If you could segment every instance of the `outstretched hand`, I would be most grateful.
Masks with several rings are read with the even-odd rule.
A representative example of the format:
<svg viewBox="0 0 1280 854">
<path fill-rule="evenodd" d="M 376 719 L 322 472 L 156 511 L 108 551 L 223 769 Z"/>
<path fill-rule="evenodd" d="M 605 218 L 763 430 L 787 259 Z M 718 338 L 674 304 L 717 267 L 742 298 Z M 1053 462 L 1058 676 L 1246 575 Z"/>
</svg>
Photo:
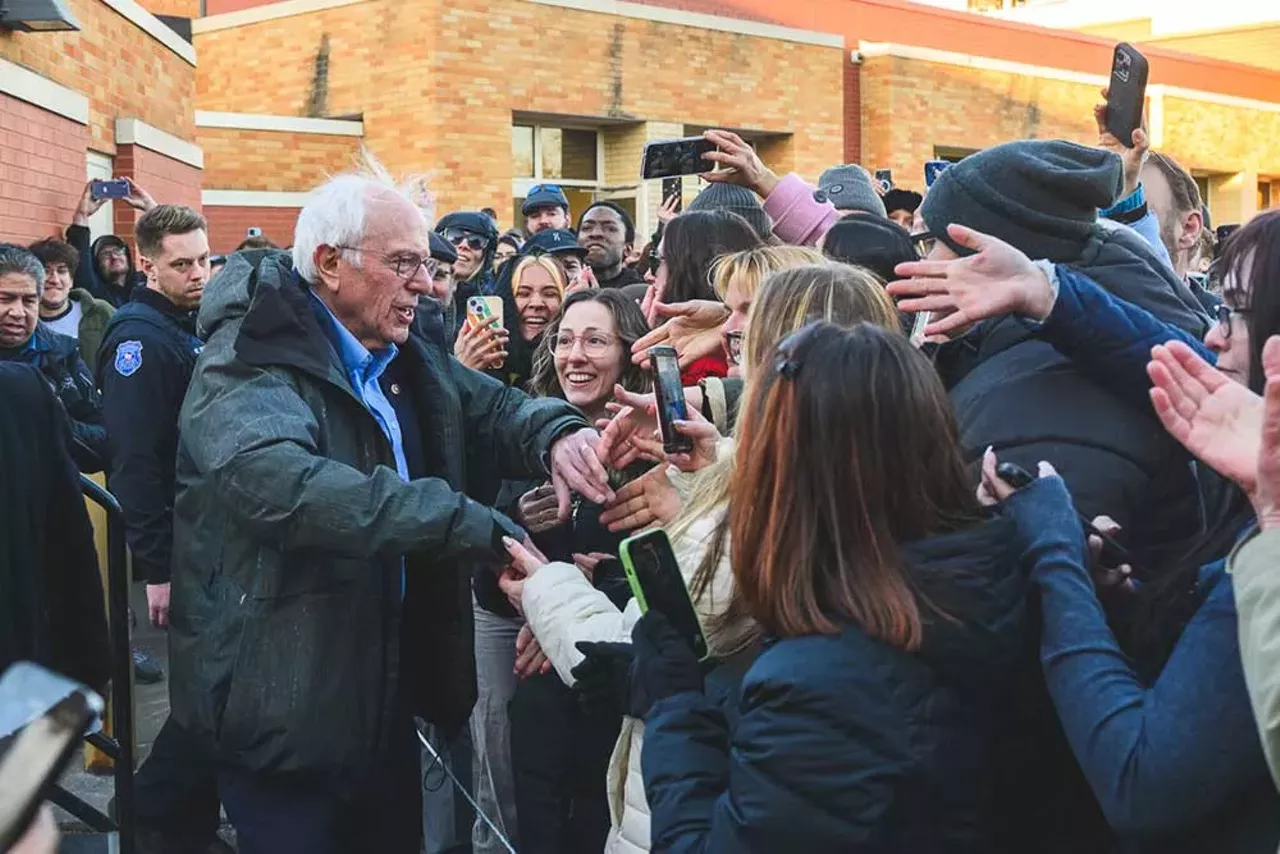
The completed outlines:
<svg viewBox="0 0 1280 854">
<path fill-rule="evenodd" d="M 1263 415 L 1259 453 L 1257 465 L 1257 487 L 1253 502 L 1260 527 L 1265 530 L 1280 527 L 1280 336 L 1272 336 L 1265 342 L 1262 357 L 1266 381 L 1264 393 Z"/>
<path fill-rule="evenodd" d="M 1177 341 L 1154 347 L 1146 370 L 1154 386 L 1149 392 L 1154 410 L 1168 432 L 1195 456 L 1235 483 L 1252 497 L 1256 490 L 1263 420 L 1263 402 L 1261 398 L 1202 359 L 1186 344 Z M 1273 346 L 1269 352 L 1274 363 L 1280 355 Z"/>
<path fill-rule="evenodd" d="M 959 245 L 975 250 L 976 254 L 951 260 L 923 260 L 898 264 L 894 272 L 903 278 L 888 285 L 887 290 L 898 302 L 899 310 L 910 313 L 929 312 L 934 318 L 923 331 L 927 337 L 961 332 L 980 320 L 1012 314 L 1043 321 L 1051 311 L 1056 298 L 1048 278 L 1025 254 L 1001 240 L 957 224 L 948 226 L 948 235 Z"/>
<path fill-rule="evenodd" d="M 651 314 L 660 324 L 633 344 L 631 350 L 633 363 L 648 368 L 649 361 L 648 350 L 652 347 L 665 344 L 676 348 L 679 365 L 682 370 L 701 358 L 713 355 L 722 349 L 721 329 L 730 312 L 723 303 L 711 300 L 693 300 L 685 302 L 668 304 L 656 301 L 651 307 Z"/>
<path fill-rule="evenodd" d="M 550 458 L 552 482 L 558 502 L 558 520 L 562 522 L 569 518 L 571 493 L 576 492 L 594 503 L 604 504 L 612 500 L 614 496 L 608 485 L 608 476 L 598 451 L 601 436 L 592 428 L 583 428 L 575 432 L 562 436 L 551 447 Z"/>
</svg>

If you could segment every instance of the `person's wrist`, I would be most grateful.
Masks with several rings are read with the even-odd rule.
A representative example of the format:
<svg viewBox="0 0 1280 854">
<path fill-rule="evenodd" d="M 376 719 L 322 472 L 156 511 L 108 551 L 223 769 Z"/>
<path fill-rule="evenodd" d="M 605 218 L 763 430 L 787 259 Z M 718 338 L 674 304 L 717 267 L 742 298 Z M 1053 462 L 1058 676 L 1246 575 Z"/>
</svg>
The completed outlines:
<svg viewBox="0 0 1280 854">
<path fill-rule="evenodd" d="M 776 173 L 766 168 L 763 171 L 755 183 L 753 190 L 763 199 L 767 199 L 774 191 L 780 181 Z"/>
<path fill-rule="evenodd" d="M 1051 313 L 1056 302 L 1058 287 L 1056 277 L 1056 271 L 1051 263 L 1046 261 L 1033 261 L 1034 273 L 1028 273 L 1024 290 L 1022 304 L 1018 313 L 1024 317 L 1040 322 L 1045 321 Z"/>
<path fill-rule="evenodd" d="M 77 209 L 72 218 L 72 225 L 80 227 L 88 227 L 88 215 L 80 209 Z"/>
</svg>

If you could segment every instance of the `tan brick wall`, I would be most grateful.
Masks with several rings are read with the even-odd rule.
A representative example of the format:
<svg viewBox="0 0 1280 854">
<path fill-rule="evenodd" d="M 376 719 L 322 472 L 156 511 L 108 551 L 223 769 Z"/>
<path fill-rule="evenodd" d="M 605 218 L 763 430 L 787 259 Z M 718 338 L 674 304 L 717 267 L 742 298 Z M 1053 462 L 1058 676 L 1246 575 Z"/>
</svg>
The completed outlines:
<svg viewBox="0 0 1280 854">
<path fill-rule="evenodd" d="M 517 0 L 421 0 L 412 4 L 373 0 L 367 3 L 197 35 L 201 109 L 301 115 L 310 95 L 316 53 L 325 34 L 330 38 L 329 115 L 363 113 L 367 146 L 393 171 L 432 171 L 442 211 L 483 206 L 511 196 L 510 132 L 512 110 L 653 122 L 730 126 L 795 134 L 794 166 L 810 178 L 842 158 L 842 50 L 549 7 Z M 640 162 L 625 164 L 606 152 L 606 175 L 636 174 Z M 547 44 L 572 46 L 561 63 L 537 59 Z"/>
<path fill-rule="evenodd" d="M 920 191 L 923 187 L 923 162 L 934 158 L 935 146 L 980 149 L 1019 138 L 1065 138 L 1088 144 L 1096 142 L 1097 133 L 1092 110 L 1099 97 L 1097 88 L 1087 84 L 1063 82 L 893 57 L 877 57 L 864 60 L 861 80 L 863 165 L 868 169 L 892 168 L 897 186 Z"/>
<path fill-rule="evenodd" d="M 115 152 L 114 122 L 117 117 L 134 117 L 186 140 L 194 139 L 193 91 L 196 69 L 100 0 L 67 0 L 82 29 L 74 33 L 12 33 L 0 31 L 0 56 L 89 97 L 90 107 L 89 148 L 111 154 Z"/>
<path fill-rule="evenodd" d="M 140 0 L 140 4 L 148 11 L 155 15 L 182 17 L 194 19 L 200 17 L 200 0 Z"/>
<path fill-rule="evenodd" d="M 1270 174 L 1280 174 L 1280 112 L 1255 110 L 1195 100 L 1167 96 L 1164 101 L 1165 129 L 1162 148 L 1170 153 L 1186 168 L 1194 171 L 1233 172 L 1248 170 Z"/>
<path fill-rule="evenodd" d="M 1145 39 L 1143 44 L 1157 44 L 1163 48 L 1280 70 L 1280 24 L 1273 23 L 1265 25 L 1234 28 L 1213 32 L 1177 35 Z"/>
<path fill-rule="evenodd" d="M 204 184 L 205 188 L 266 191 L 300 191 L 312 189 L 330 176 L 351 169 L 358 153 L 360 139 L 356 137 L 267 131 L 252 131 L 217 128 L 198 128 L 196 140 L 204 151 L 205 161 Z"/>
<path fill-rule="evenodd" d="M 47 236 L 61 235 L 79 200 L 85 181 L 85 126 L 4 94 L 0 94 L 0 241 L 28 243 Z"/>
</svg>

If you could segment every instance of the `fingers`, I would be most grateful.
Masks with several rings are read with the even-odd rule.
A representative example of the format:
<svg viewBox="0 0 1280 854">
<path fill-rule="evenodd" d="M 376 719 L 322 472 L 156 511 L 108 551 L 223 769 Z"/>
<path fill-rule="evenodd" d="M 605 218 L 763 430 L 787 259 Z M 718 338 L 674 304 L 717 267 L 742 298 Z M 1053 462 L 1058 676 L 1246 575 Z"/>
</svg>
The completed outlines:
<svg viewBox="0 0 1280 854">
<path fill-rule="evenodd" d="M 1265 342 L 1262 352 L 1262 361 L 1264 373 L 1268 380 L 1280 377 L 1280 335 L 1273 335 Z"/>
<path fill-rule="evenodd" d="M 940 316 L 937 315 L 938 309 L 932 310 L 937 318 L 928 323 L 925 328 L 925 334 L 927 339 L 939 336 L 948 336 L 954 331 L 960 330 L 974 322 L 967 313 L 959 310 L 951 311 Z"/>
<path fill-rule="evenodd" d="M 998 460 L 992 448 L 988 447 L 984 453 L 982 467 L 982 480 L 988 494 L 998 501 L 1003 501 L 1016 491 L 1014 487 L 999 477 L 997 470 L 998 466 Z"/>
<path fill-rule="evenodd" d="M 1144 152 L 1149 146 L 1149 142 L 1147 132 L 1141 127 L 1133 129 L 1131 140 L 1133 149 L 1138 152 Z"/>
<path fill-rule="evenodd" d="M 1113 519 L 1106 515 L 1098 515 L 1092 521 L 1092 526 L 1105 535 L 1113 537 L 1121 531 L 1121 526 Z"/>
<path fill-rule="evenodd" d="M 523 576 L 531 574 L 541 567 L 545 561 L 541 560 L 522 544 L 510 537 L 504 536 L 502 542 L 512 560 L 513 567 Z"/>
<path fill-rule="evenodd" d="M 522 625 L 518 633 L 515 643 L 515 649 L 518 654 L 528 648 L 529 644 L 535 639 L 530 625 L 526 624 Z"/>
<path fill-rule="evenodd" d="M 1280 376 L 1270 378 L 1266 381 L 1264 392 L 1264 402 L 1262 432 L 1260 454 L 1264 464 L 1280 455 Z"/>
<path fill-rule="evenodd" d="M 1038 464 L 1038 477 L 1043 478 L 1055 477 L 1058 473 L 1053 465 L 1046 461 L 1040 461 Z"/>
<path fill-rule="evenodd" d="M 647 360 L 647 352 L 650 348 L 667 342 L 670 336 L 670 329 L 664 325 L 653 329 L 634 343 L 631 349 L 633 360 L 643 357 Z M 659 304 L 650 307 L 650 312 L 656 316 Z"/>
<path fill-rule="evenodd" d="M 953 241 L 962 246 L 976 251 L 980 251 L 990 246 L 1003 243 L 996 238 L 981 233 L 957 223 L 951 223 L 946 230 Z"/>
<path fill-rule="evenodd" d="M 1203 359 L 1188 345 L 1180 341 L 1171 341 L 1165 346 L 1175 362 L 1185 373 L 1210 392 L 1214 391 L 1230 381 L 1227 377 Z"/>
<path fill-rule="evenodd" d="M 563 523 L 569 519 L 571 503 L 571 490 L 564 477 L 553 471 L 552 476 L 552 482 L 557 500 L 557 521 Z"/>
<path fill-rule="evenodd" d="M 613 505 L 601 514 L 600 521 L 612 532 L 630 530 L 653 521 L 654 516 L 649 509 L 646 497 L 642 494 L 634 496 Z"/>
<path fill-rule="evenodd" d="M 919 260 L 900 263 L 895 268 L 895 274 L 901 279 L 935 279 L 944 278 L 957 262 L 955 260 L 943 261 Z"/>
<path fill-rule="evenodd" d="M 614 400 L 621 404 L 631 407 L 651 415 L 656 413 L 656 396 L 652 393 L 636 393 L 628 390 L 618 383 L 614 385 Z"/>
</svg>

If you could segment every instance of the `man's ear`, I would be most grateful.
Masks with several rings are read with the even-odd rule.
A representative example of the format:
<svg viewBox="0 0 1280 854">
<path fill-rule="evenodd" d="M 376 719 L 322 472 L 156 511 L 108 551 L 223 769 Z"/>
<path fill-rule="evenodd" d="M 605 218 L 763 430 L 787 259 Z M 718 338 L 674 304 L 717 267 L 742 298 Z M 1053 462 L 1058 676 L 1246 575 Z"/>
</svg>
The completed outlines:
<svg viewBox="0 0 1280 854">
<path fill-rule="evenodd" d="M 139 269 L 144 275 L 149 283 L 155 281 L 157 277 L 156 266 L 152 260 L 148 257 L 139 253 L 137 257 Z"/>
<path fill-rule="evenodd" d="M 341 260 L 342 250 L 322 244 L 314 249 L 313 262 L 322 283 L 330 290 L 337 291 L 339 287 L 339 272 Z"/>
<path fill-rule="evenodd" d="M 1183 251 L 1194 249 L 1199 241 L 1200 234 L 1203 229 L 1203 221 L 1202 212 L 1198 211 L 1192 211 L 1185 215 L 1182 221 L 1182 227 L 1177 239 L 1178 248 Z"/>
</svg>

